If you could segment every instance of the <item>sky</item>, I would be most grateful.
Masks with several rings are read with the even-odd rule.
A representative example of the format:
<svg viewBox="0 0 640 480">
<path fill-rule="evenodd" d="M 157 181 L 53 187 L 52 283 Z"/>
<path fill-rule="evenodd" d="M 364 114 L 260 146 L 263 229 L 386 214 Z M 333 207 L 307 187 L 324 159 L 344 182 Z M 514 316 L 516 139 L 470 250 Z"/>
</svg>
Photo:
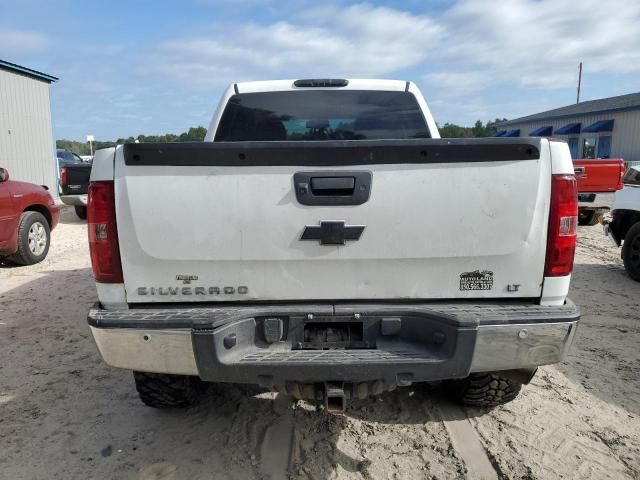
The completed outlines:
<svg viewBox="0 0 640 480">
<path fill-rule="evenodd" d="M 59 77 L 50 89 L 55 139 L 84 140 L 88 133 L 103 141 L 142 134 L 180 133 L 193 126 L 207 125 L 222 92 L 230 83 L 251 80 L 290 78 L 389 78 L 413 81 L 420 87 L 437 122 L 471 126 L 477 119 L 513 118 L 575 103 L 578 63 L 584 62 L 581 100 L 587 100 L 640 91 L 640 0 L 517 0 L 489 2 L 485 0 L 381 1 L 366 2 L 289 0 L 184 0 L 74 1 L 0 0 L 0 58 Z"/>
</svg>

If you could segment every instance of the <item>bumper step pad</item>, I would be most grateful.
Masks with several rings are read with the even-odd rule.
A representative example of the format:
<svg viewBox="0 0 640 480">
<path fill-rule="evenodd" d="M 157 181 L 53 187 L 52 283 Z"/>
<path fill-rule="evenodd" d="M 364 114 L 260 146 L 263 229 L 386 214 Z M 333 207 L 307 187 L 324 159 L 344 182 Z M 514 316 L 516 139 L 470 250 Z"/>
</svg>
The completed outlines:
<svg viewBox="0 0 640 480">
<path fill-rule="evenodd" d="M 272 352 L 264 351 L 251 353 L 240 359 L 238 363 L 280 363 L 284 362 L 326 364 L 338 363 L 343 364 L 369 362 L 375 363 L 396 362 L 406 362 L 437 361 L 439 358 L 426 352 L 406 350 L 389 351 L 379 350 L 296 350 L 284 352 Z"/>
</svg>

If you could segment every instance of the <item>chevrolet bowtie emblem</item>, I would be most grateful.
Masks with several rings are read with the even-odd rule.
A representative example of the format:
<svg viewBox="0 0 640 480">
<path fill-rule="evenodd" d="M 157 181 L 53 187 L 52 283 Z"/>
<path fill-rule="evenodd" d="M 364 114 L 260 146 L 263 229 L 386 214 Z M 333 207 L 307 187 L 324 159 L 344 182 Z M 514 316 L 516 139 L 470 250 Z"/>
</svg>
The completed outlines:
<svg viewBox="0 0 640 480">
<path fill-rule="evenodd" d="M 319 226 L 311 225 L 306 226 L 300 240 L 314 240 L 319 241 L 323 245 L 344 245 L 346 241 L 358 241 L 366 226 L 358 225 L 345 225 L 345 221 L 321 221 Z"/>
</svg>

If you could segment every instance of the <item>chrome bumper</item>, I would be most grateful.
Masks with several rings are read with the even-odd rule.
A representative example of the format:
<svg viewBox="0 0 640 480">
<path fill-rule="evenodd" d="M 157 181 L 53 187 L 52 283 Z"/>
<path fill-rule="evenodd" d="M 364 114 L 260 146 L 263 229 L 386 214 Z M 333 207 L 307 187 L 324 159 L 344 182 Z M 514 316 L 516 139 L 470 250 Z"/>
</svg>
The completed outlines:
<svg viewBox="0 0 640 480">
<path fill-rule="evenodd" d="M 91 331 L 104 362 L 111 366 L 125 369 L 150 372 L 190 375 L 198 375 L 198 371 L 191 341 L 191 331 L 183 329 L 179 330 L 139 329 L 104 329 L 91 326 Z"/>
<path fill-rule="evenodd" d="M 447 334 L 457 338 L 447 354 L 438 355 L 427 342 L 408 354 L 411 343 L 394 337 L 377 336 L 377 348 L 364 350 L 295 350 L 287 340 L 268 345 L 254 335 L 261 316 L 273 314 L 267 310 L 258 315 L 255 308 L 244 314 L 230 315 L 225 310 L 224 319 L 218 323 L 211 321 L 213 309 L 172 310 L 165 313 L 135 309 L 115 312 L 92 309 L 89 315 L 91 331 L 104 361 L 111 366 L 132 370 L 200 376 L 206 380 L 245 383 L 260 383 L 266 386 L 278 386 L 288 381 L 316 382 L 326 380 L 361 381 L 378 379 L 403 385 L 413 382 L 465 377 L 471 372 L 529 369 L 562 361 L 573 341 L 579 317 L 579 310 L 570 303 L 559 307 L 523 306 L 516 308 L 512 305 L 501 306 L 454 306 L 450 308 L 428 305 L 430 312 L 437 312 L 434 318 L 448 321 Z M 190 322 L 196 326 L 181 328 L 180 322 L 193 317 L 206 316 L 209 320 L 203 324 L 197 319 Z M 396 316 L 406 315 L 405 325 L 416 312 L 408 305 L 405 311 L 393 310 Z M 348 307 L 343 313 L 361 312 L 359 318 L 369 314 L 364 308 Z M 232 333 L 234 337 L 233 349 L 223 342 Z M 428 323 L 435 320 L 425 315 L 425 329 Z M 476 318 L 468 316 L 475 311 Z"/>
<path fill-rule="evenodd" d="M 496 371 L 526 368 L 532 368 L 543 365 L 558 363 L 564 359 L 573 341 L 578 321 L 571 322 L 530 324 L 479 326 L 470 372 Z"/>
</svg>

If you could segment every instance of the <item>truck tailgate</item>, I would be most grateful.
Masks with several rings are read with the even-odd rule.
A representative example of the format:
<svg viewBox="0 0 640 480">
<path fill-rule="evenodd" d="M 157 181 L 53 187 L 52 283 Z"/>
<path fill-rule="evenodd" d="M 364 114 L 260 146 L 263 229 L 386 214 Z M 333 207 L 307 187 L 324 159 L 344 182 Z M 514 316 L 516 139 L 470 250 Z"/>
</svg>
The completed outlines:
<svg viewBox="0 0 640 480">
<path fill-rule="evenodd" d="M 63 175 L 61 175 L 61 185 L 62 195 L 66 195 L 87 194 L 92 165 L 90 163 L 85 165 L 67 165 L 62 168 L 67 172 Z"/>
<path fill-rule="evenodd" d="M 341 299 L 415 299 L 540 297 L 543 277 L 551 179 L 549 144 L 546 139 L 520 138 L 483 140 L 411 140 L 162 144 L 132 144 L 116 149 L 115 168 L 116 211 L 127 302 L 148 302 Z"/>
<path fill-rule="evenodd" d="M 623 159 L 574 159 L 573 161 L 579 193 L 588 193 L 613 192 L 622 188 L 622 184 L 621 180 L 624 173 L 624 163 Z"/>
</svg>

